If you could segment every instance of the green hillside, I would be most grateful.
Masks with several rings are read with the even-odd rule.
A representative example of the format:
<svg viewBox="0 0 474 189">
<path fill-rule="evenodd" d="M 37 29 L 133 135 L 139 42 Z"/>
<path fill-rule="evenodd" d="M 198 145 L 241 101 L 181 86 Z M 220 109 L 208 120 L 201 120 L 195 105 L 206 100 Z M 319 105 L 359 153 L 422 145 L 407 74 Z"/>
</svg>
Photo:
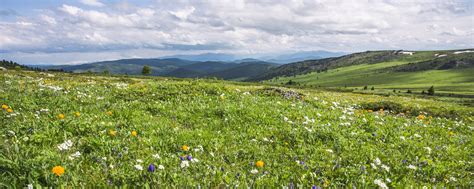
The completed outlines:
<svg viewBox="0 0 474 189">
<path fill-rule="evenodd" d="M 405 92 L 408 90 L 418 93 L 428 89 L 430 86 L 434 86 L 439 94 L 446 93 L 470 95 L 474 95 L 474 53 L 470 53 L 454 54 L 455 51 L 426 51 L 424 52 L 417 52 L 413 55 L 402 55 L 386 56 L 385 61 L 380 62 L 363 59 L 365 61 L 350 61 L 332 60 L 325 64 L 329 69 L 324 70 L 300 72 L 294 76 L 276 76 L 272 79 L 265 81 L 265 83 L 278 84 L 290 84 L 303 86 L 332 88 L 337 87 L 361 90 L 364 86 L 373 87 L 377 89 L 398 90 Z M 434 54 L 447 54 L 447 56 L 437 58 Z M 372 52 L 367 54 L 374 54 Z"/>
</svg>

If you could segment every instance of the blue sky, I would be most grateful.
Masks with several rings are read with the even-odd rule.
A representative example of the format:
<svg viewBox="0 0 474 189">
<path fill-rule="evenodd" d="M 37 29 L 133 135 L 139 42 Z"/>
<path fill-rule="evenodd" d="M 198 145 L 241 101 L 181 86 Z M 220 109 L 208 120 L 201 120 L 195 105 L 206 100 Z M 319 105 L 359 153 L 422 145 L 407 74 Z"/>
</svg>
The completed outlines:
<svg viewBox="0 0 474 189">
<path fill-rule="evenodd" d="M 148 58 L 175 54 L 228 53 L 249 56 L 290 52 L 320 50 L 352 52 L 369 50 L 392 49 L 424 50 L 433 49 L 454 49 L 473 48 L 474 40 L 474 1 L 416 0 L 262 0 L 256 1 L 234 0 L 198 0 L 194 1 L 174 0 L 128 0 L 79 0 L 75 1 L 45 0 L 0 0 L 0 58 L 12 60 L 26 64 L 69 64 L 126 58 Z"/>
</svg>

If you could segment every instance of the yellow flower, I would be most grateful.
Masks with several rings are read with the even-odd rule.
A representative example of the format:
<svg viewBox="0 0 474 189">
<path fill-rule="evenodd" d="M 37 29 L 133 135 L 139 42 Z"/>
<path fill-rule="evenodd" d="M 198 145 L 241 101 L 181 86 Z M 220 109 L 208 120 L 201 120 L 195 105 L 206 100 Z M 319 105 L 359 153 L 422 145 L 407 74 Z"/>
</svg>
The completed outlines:
<svg viewBox="0 0 474 189">
<path fill-rule="evenodd" d="M 423 115 L 419 115 L 417 118 L 421 120 L 425 119 L 425 116 Z"/>
<path fill-rule="evenodd" d="M 190 148 L 186 145 L 183 145 L 182 148 L 183 151 L 188 151 L 189 149 Z"/>
<path fill-rule="evenodd" d="M 109 135 L 112 136 L 116 136 L 117 132 L 118 131 L 113 130 L 109 130 Z"/>
<path fill-rule="evenodd" d="M 131 134 L 132 136 L 136 137 L 137 136 L 137 132 L 136 131 L 132 131 Z"/>
<path fill-rule="evenodd" d="M 449 134 L 451 136 L 455 135 L 454 134 L 454 132 L 450 131 Z"/>
<path fill-rule="evenodd" d="M 107 111 L 106 114 L 110 116 L 113 114 L 112 111 Z"/>
<path fill-rule="evenodd" d="M 383 112 L 385 110 L 382 108 L 378 111 Z"/>
<path fill-rule="evenodd" d="M 65 169 L 61 166 L 56 166 L 52 168 L 52 171 L 55 175 L 60 176 L 65 173 Z"/>
<path fill-rule="evenodd" d="M 374 111 L 372 110 L 369 109 L 368 111 L 367 109 L 368 113 L 372 113 Z"/>
<path fill-rule="evenodd" d="M 265 166 L 263 165 L 266 164 L 262 161 L 260 160 L 256 162 L 255 165 L 260 168 Z"/>
<path fill-rule="evenodd" d="M 2 109 L 8 109 L 10 107 L 8 105 L 4 104 L 2 105 Z"/>
<path fill-rule="evenodd" d="M 75 112 L 75 116 L 78 117 L 81 115 L 80 112 Z"/>
<path fill-rule="evenodd" d="M 56 117 L 59 119 L 64 119 L 65 117 L 65 115 L 64 114 L 60 114 Z"/>
<path fill-rule="evenodd" d="M 330 184 L 330 181 L 326 180 L 325 179 L 323 186 L 323 187 L 327 188 Z"/>
<path fill-rule="evenodd" d="M 8 113 L 12 113 L 13 111 L 13 109 L 9 108 L 6 110 Z"/>
</svg>

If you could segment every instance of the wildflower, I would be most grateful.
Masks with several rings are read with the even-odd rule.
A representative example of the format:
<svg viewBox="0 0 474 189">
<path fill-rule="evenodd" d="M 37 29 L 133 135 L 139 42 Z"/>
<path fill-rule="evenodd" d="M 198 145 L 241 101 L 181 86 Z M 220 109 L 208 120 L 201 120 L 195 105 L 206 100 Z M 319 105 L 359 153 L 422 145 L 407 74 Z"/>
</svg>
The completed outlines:
<svg viewBox="0 0 474 189">
<path fill-rule="evenodd" d="M 109 130 L 109 135 L 112 136 L 116 136 L 117 132 L 118 131 L 113 130 Z"/>
<path fill-rule="evenodd" d="M 158 169 L 163 170 L 166 168 L 162 165 L 160 165 L 159 164 Z"/>
<path fill-rule="evenodd" d="M 420 138 L 421 138 L 421 135 L 417 134 L 414 134 L 415 137 Z"/>
<path fill-rule="evenodd" d="M 68 140 L 64 142 L 57 146 L 59 149 L 60 150 L 62 151 L 67 150 L 71 147 L 72 147 L 73 144 L 71 140 Z"/>
<path fill-rule="evenodd" d="M 451 131 L 447 134 L 449 134 L 449 136 L 453 136 L 454 134 L 455 133 Z"/>
<path fill-rule="evenodd" d="M 413 165 L 409 165 L 408 168 L 414 170 L 418 169 L 417 168 L 417 167 Z"/>
<path fill-rule="evenodd" d="M 139 159 L 135 160 L 139 163 L 143 163 L 143 160 Z"/>
<path fill-rule="evenodd" d="M 375 181 L 374 179 L 374 184 L 378 185 L 379 187 L 384 189 L 387 188 L 388 188 L 386 184 L 381 180 L 380 179 L 376 179 Z"/>
<path fill-rule="evenodd" d="M 152 164 L 150 164 L 148 168 L 148 172 L 154 172 L 155 170 L 155 166 Z"/>
<path fill-rule="evenodd" d="M 188 151 L 189 150 L 189 146 L 185 145 L 183 145 L 182 148 L 183 151 Z"/>
<path fill-rule="evenodd" d="M 421 115 L 417 116 L 417 120 L 418 119 L 422 120 L 425 119 L 425 116 L 420 114 Z"/>
<path fill-rule="evenodd" d="M 220 97 L 221 100 L 224 100 L 225 98 L 225 94 L 221 94 Z"/>
<path fill-rule="evenodd" d="M 384 169 L 388 172 L 390 172 L 390 167 L 386 166 L 388 165 L 383 165 L 380 167 Z"/>
<path fill-rule="evenodd" d="M 189 167 L 189 162 L 187 161 L 182 161 L 180 165 L 181 168 Z"/>
<path fill-rule="evenodd" d="M 263 165 L 266 164 L 262 161 L 260 160 L 255 163 L 256 167 L 257 167 L 261 168 L 265 166 Z"/>
<path fill-rule="evenodd" d="M 188 155 L 187 158 L 189 161 L 193 161 L 191 160 L 193 159 L 191 155 Z"/>
<path fill-rule="evenodd" d="M 184 161 L 186 159 L 182 156 L 179 157 L 181 161 Z"/>
<path fill-rule="evenodd" d="M 137 165 L 134 166 L 137 170 L 142 171 L 143 169 L 143 167 L 142 166 L 137 164 Z"/>
<path fill-rule="evenodd" d="M 258 170 L 256 169 L 254 169 L 250 171 L 252 174 L 257 174 L 258 172 Z"/>
<path fill-rule="evenodd" d="M 69 156 L 70 161 L 71 160 L 75 160 L 73 159 L 77 158 L 81 156 L 81 153 L 78 151 L 75 152 L 75 153 Z"/>
<path fill-rule="evenodd" d="M 65 117 L 65 115 L 64 114 L 60 114 L 56 117 L 59 119 L 64 119 Z"/>
<path fill-rule="evenodd" d="M 9 108 L 6 110 L 8 113 L 12 113 L 13 111 L 13 109 Z"/>
<path fill-rule="evenodd" d="M 378 158 L 377 157 L 374 161 L 375 164 L 377 165 L 381 165 L 381 160 Z"/>
<path fill-rule="evenodd" d="M 156 159 L 160 159 L 160 158 L 159 154 L 155 154 L 151 156 L 154 156 L 152 157 Z"/>
<path fill-rule="evenodd" d="M 372 113 L 374 111 L 370 109 L 366 111 L 369 113 Z"/>
<path fill-rule="evenodd" d="M 132 131 L 131 134 L 134 138 L 135 137 L 137 136 L 137 132 L 136 131 Z"/>
<path fill-rule="evenodd" d="M 9 108 L 9 106 L 5 104 L 3 104 L 2 107 L 2 109 L 6 109 L 5 110 Z"/>
<path fill-rule="evenodd" d="M 73 114 L 77 117 L 80 117 L 81 113 L 80 115 L 80 112 L 75 112 L 75 114 Z"/>
<path fill-rule="evenodd" d="M 52 168 L 53 175 L 54 174 L 58 176 L 60 176 L 65 173 L 65 169 L 61 166 L 56 166 Z"/>
<path fill-rule="evenodd" d="M 425 148 L 428 152 L 428 154 L 431 154 L 432 149 L 429 147 L 424 147 L 424 150 Z"/>
<path fill-rule="evenodd" d="M 106 114 L 110 116 L 113 114 L 112 111 L 107 111 Z"/>
<path fill-rule="evenodd" d="M 326 152 L 333 153 L 333 150 L 329 149 L 326 149 Z"/>
</svg>

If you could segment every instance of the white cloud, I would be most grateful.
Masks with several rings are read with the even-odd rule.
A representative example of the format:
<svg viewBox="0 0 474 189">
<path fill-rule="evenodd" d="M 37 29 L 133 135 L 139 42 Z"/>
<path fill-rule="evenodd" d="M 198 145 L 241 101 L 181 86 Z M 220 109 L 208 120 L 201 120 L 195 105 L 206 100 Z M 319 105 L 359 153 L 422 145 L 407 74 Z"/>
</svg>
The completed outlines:
<svg viewBox="0 0 474 189">
<path fill-rule="evenodd" d="M 94 7 L 64 4 L 56 9 L 39 11 L 31 16 L 18 17 L 12 21 L 0 21 L 0 45 L 3 55 L 12 57 L 21 56 L 13 52 L 32 53 L 42 52 L 42 57 L 51 54 L 50 58 L 60 60 L 59 53 L 84 53 L 98 59 L 111 56 L 121 58 L 138 54 L 142 57 L 151 56 L 155 58 L 158 54 L 212 52 L 241 53 L 265 53 L 304 50 L 360 51 L 382 49 L 438 49 L 465 48 L 474 45 L 474 30 L 471 23 L 474 17 L 472 2 L 458 1 L 443 2 L 435 0 L 413 1 L 344 1 L 321 0 L 313 1 L 291 1 L 283 0 L 250 2 L 241 0 L 177 1 L 158 0 L 143 4 L 135 4 L 131 1 L 104 6 L 100 1 L 80 1 Z M 73 63 L 82 60 L 79 56 L 68 56 Z"/>
<path fill-rule="evenodd" d="M 98 0 L 81 0 L 80 2 L 86 5 L 98 7 L 101 7 L 105 5 Z"/>
</svg>

